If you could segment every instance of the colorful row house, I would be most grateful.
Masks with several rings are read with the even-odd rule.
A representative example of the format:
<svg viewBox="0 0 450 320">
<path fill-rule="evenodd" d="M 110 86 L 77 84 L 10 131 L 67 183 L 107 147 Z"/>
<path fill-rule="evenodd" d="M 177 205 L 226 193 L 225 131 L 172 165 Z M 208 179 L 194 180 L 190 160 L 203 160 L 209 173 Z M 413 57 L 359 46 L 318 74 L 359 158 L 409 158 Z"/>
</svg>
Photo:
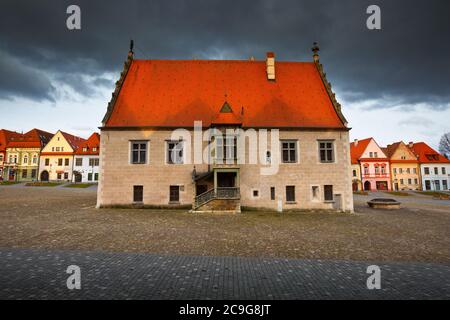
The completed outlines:
<svg viewBox="0 0 450 320">
<path fill-rule="evenodd" d="M 352 167 L 352 187 L 354 191 L 366 190 L 367 191 L 373 191 L 378 190 L 387 191 L 391 190 L 390 164 L 389 159 L 373 138 L 369 138 L 360 141 L 356 140 L 350 144 Z"/>
<path fill-rule="evenodd" d="M 99 178 L 99 165 L 100 137 L 98 133 L 93 133 L 87 140 L 61 131 L 54 134 L 37 129 L 33 129 L 25 134 L 7 130 L 1 128 L 0 133 L 0 181 L 16 181 L 14 182 L 45 181 L 88 182 L 97 182 Z"/>
<path fill-rule="evenodd" d="M 6 151 L 3 164 L 3 180 L 12 181 L 34 181 L 38 180 L 38 172 L 40 157 L 40 153 L 42 149 L 50 140 L 53 134 L 39 129 L 33 129 L 24 134 L 14 133 L 8 141 L 6 145 Z"/>
<path fill-rule="evenodd" d="M 449 190 L 450 180 L 450 161 L 423 142 L 416 143 L 410 142 L 406 144 L 402 141 L 391 144 L 384 148 L 380 148 L 373 138 L 369 138 L 362 140 L 356 140 L 350 144 L 351 153 L 353 185 L 353 191 L 400 191 L 417 190 L 432 191 Z"/>
<path fill-rule="evenodd" d="M 88 140 L 70 134 L 59 130 L 42 150 L 41 155 L 41 159 L 39 167 L 39 176 L 41 181 L 56 181 L 79 182 L 98 182 L 99 152 L 99 135 L 95 133 L 91 135 Z"/>
</svg>

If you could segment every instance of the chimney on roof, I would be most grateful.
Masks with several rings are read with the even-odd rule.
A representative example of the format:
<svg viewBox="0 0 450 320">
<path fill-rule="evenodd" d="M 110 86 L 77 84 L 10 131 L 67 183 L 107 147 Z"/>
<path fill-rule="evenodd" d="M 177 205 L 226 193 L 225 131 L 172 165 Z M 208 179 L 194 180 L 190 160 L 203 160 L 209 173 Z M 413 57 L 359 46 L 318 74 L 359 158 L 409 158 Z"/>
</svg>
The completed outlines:
<svg viewBox="0 0 450 320">
<path fill-rule="evenodd" d="M 268 52 L 267 54 L 266 63 L 267 79 L 273 81 L 275 81 L 275 54 L 272 52 Z"/>
<path fill-rule="evenodd" d="M 357 140 L 359 139 L 354 139 L 354 146 L 356 147 L 357 146 L 359 141 Z"/>
<path fill-rule="evenodd" d="M 413 148 L 413 142 L 410 141 L 408 144 L 409 148 Z"/>
<path fill-rule="evenodd" d="M 319 62 L 319 55 L 318 53 L 320 50 L 318 46 L 318 44 L 319 43 L 315 42 L 314 41 L 312 49 L 313 53 L 313 58 L 314 62 Z"/>
</svg>

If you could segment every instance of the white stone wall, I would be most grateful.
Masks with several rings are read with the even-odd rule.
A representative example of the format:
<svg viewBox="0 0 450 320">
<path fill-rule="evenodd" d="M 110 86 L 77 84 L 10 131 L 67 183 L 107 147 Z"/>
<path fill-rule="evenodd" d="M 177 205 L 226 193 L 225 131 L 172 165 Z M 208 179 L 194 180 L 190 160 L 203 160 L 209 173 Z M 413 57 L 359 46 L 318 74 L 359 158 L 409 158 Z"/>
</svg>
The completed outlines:
<svg viewBox="0 0 450 320">
<path fill-rule="evenodd" d="M 98 182 L 95 178 L 95 174 L 99 174 L 99 166 L 91 166 L 89 165 L 90 159 L 100 159 L 100 156 L 92 155 L 75 155 L 74 158 L 74 164 L 73 171 L 81 174 L 83 183 L 93 183 Z M 82 164 L 81 166 L 77 166 L 77 158 L 81 158 L 82 160 Z M 92 175 L 92 180 L 88 180 L 89 174 L 90 172 Z M 74 173 L 72 181 L 75 182 L 75 175 Z"/>
<path fill-rule="evenodd" d="M 277 209 L 278 198 L 282 201 L 284 209 L 332 209 L 334 204 L 324 202 L 324 185 L 333 185 L 333 194 L 342 196 L 342 208 L 346 211 L 353 211 L 353 200 L 351 186 L 351 170 L 348 131 L 297 131 L 287 130 L 280 132 L 280 139 L 294 139 L 298 141 L 298 163 L 292 164 L 280 164 L 279 170 L 276 175 L 260 175 L 261 164 L 251 164 L 238 165 L 240 173 L 241 206 Z M 174 185 L 184 186 L 180 193 L 180 205 L 192 204 L 193 194 L 192 172 L 194 164 L 170 165 L 166 163 L 166 140 L 170 138 L 171 131 L 156 131 L 152 130 L 132 131 L 107 131 L 103 130 L 101 134 L 100 161 L 100 176 L 98 192 L 98 206 L 131 204 L 133 199 L 133 185 L 144 185 L 144 204 L 155 205 L 169 205 L 169 186 Z M 130 164 L 130 140 L 149 140 L 149 160 L 147 164 L 138 165 Z M 327 139 L 334 140 L 334 147 L 335 163 L 320 163 L 318 144 L 318 139 Z M 285 186 L 295 185 L 296 197 L 296 202 L 292 204 L 286 204 L 285 197 Z M 196 173 L 207 172 L 208 164 L 196 164 Z M 320 189 L 318 199 L 312 199 L 312 186 L 316 186 Z M 270 187 L 275 187 L 276 193 L 276 200 L 270 200 Z M 253 197 L 252 190 L 259 190 L 258 198 Z M 191 148 L 191 159 L 195 159 Z"/>
<path fill-rule="evenodd" d="M 435 181 L 439 179 L 440 190 L 444 190 L 443 188 L 443 181 L 447 181 L 447 189 L 444 189 L 449 191 L 450 185 L 450 164 L 436 163 L 431 163 L 427 164 L 420 164 L 421 175 L 422 181 L 422 191 L 436 191 L 436 186 Z M 431 189 L 429 190 L 426 189 L 426 180 L 430 181 L 430 185 Z M 429 168 L 429 174 L 425 174 L 425 168 Z M 435 174 L 435 168 L 438 168 L 438 175 Z M 442 173 L 442 168 L 445 168 L 445 174 Z"/>
</svg>

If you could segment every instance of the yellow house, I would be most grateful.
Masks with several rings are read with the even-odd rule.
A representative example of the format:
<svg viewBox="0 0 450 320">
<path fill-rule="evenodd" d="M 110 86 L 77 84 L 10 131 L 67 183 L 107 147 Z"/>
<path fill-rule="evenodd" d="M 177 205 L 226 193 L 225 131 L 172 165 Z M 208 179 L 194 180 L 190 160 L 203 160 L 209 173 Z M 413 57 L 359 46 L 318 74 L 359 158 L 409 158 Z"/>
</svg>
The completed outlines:
<svg viewBox="0 0 450 320">
<path fill-rule="evenodd" d="M 62 131 L 58 131 L 43 149 L 40 156 L 39 173 L 39 177 L 41 181 L 72 181 L 73 169 L 73 160 L 75 151 L 78 149 L 79 145 L 86 142 L 86 140 L 82 138 L 66 133 Z"/>
<path fill-rule="evenodd" d="M 352 188 L 353 192 L 362 191 L 363 189 L 361 175 L 361 168 L 359 163 L 355 164 L 356 163 L 352 163 L 351 167 L 352 173 Z"/>
<path fill-rule="evenodd" d="M 39 159 L 41 150 L 49 141 L 53 135 L 53 134 L 37 129 L 33 129 L 28 132 L 11 138 L 6 148 L 6 156 L 5 171 L 7 174 L 7 179 L 11 181 L 36 181 L 38 178 Z"/>
<path fill-rule="evenodd" d="M 419 164 L 417 157 L 404 142 L 400 141 L 387 146 L 383 150 L 389 158 L 391 166 L 391 179 L 393 190 L 397 191 L 404 190 L 421 190 L 421 184 Z"/>
</svg>

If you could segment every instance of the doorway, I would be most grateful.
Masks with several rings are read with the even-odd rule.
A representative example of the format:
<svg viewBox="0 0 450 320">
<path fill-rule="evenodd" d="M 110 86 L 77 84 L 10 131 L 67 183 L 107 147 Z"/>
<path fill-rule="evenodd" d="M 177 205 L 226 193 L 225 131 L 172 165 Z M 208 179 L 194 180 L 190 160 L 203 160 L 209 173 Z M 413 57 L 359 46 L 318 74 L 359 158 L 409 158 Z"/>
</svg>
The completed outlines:
<svg viewBox="0 0 450 320">
<path fill-rule="evenodd" d="M 371 191 L 371 183 L 368 181 L 367 180 L 364 184 L 364 190 L 367 191 Z"/>
<path fill-rule="evenodd" d="M 49 180 L 49 175 L 48 171 L 44 170 L 41 174 L 40 179 L 41 181 L 48 182 Z"/>
</svg>

